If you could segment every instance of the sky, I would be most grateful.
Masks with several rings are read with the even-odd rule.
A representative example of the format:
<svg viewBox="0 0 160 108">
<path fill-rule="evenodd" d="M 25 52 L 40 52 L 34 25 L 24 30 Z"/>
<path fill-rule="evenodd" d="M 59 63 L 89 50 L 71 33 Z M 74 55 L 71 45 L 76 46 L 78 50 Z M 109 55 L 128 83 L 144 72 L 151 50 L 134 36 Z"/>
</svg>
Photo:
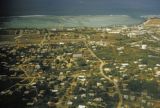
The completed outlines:
<svg viewBox="0 0 160 108">
<path fill-rule="evenodd" d="M 127 13 L 127 11 L 131 10 L 134 12 L 140 13 L 141 11 L 150 14 L 153 12 L 156 14 L 160 13 L 160 0 L 0 0 L 0 15 L 3 16 L 25 15 L 38 14 L 49 15 L 47 14 L 56 15 L 61 15 L 78 14 L 82 15 L 85 14 L 112 14 L 112 12 L 116 14 L 123 14 Z"/>
</svg>

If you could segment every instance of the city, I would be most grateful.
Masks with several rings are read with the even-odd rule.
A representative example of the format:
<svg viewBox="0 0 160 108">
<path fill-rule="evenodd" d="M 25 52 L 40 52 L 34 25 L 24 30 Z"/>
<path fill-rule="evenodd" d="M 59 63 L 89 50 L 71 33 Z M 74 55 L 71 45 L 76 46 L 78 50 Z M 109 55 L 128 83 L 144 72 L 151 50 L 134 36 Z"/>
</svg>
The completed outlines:
<svg viewBox="0 0 160 108">
<path fill-rule="evenodd" d="M 106 27 L 99 27 L 95 28 L 89 27 L 62 27 L 50 29 L 23 28 L 15 29 L 0 29 L 0 84 L 1 85 L 0 92 L 0 107 L 5 108 L 43 108 L 47 107 L 52 108 L 159 108 L 160 104 L 160 28 L 160 18 L 151 18 L 141 24 L 129 26 L 122 25 L 118 25 Z"/>
</svg>

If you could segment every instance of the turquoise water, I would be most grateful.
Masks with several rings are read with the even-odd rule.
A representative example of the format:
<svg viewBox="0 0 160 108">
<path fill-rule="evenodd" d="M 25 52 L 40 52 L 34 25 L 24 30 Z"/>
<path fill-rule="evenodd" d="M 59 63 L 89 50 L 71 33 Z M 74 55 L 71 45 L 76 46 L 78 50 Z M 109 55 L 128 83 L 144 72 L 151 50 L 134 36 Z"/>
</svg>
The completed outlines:
<svg viewBox="0 0 160 108">
<path fill-rule="evenodd" d="M 50 28 L 65 27 L 103 27 L 113 25 L 133 25 L 138 24 L 142 22 L 143 22 L 144 18 L 142 17 L 133 17 L 126 15 L 91 15 L 73 16 L 58 16 L 40 15 L 30 15 L 26 16 L 19 16 L 5 17 L 7 18 L 1 17 L 1 22 L 1 23 L 0 27 L 3 28 L 39 28 Z M 6 20 L 2 21 L 4 19 Z"/>
</svg>

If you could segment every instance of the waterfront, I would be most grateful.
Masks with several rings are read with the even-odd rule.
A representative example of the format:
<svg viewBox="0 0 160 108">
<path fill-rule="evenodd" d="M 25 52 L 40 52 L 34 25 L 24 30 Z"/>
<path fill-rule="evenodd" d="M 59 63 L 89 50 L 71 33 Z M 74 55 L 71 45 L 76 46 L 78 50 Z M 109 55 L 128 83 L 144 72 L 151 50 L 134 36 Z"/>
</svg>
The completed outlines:
<svg viewBox="0 0 160 108">
<path fill-rule="evenodd" d="M 126 15 L 89 15 L 71 16 L 61 16 L 43 15 L 29 15 L 25 16 L 19 16 L 5 17 L 1 17 L 0 24 L 1 22 L 0 28 L 50 28 L 75 27 L 103 27 L 117 25 L 135 25 L 140 23 L 144 21 L 145 18 L 139 17 L 134 17 Z"/>
</svg>

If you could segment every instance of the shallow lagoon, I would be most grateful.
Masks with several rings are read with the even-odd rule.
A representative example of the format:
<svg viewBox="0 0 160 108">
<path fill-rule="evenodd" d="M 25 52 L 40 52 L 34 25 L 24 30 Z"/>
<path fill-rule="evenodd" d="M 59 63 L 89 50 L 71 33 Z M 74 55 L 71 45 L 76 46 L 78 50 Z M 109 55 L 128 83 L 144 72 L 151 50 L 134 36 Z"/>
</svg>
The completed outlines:
<svg viewBox="0 0 160 108">
<path fill-rule="evenodd" d="M 1 17 L 1 23 L 0 27 L 3 28 L 26 28 L 24 27 L 31 28 L 45 28 L 70 27 L 103 27 L 113 25 L 133 25 L 138 24 L 144 21 L 144 18 L 140 17 L 139 18 L 135 17 L 133 17 L 126 15 L 92 15 L 74 16 L 57 16 L 39 15 L 29 15 L 27 16 L 19 16 L 5 17 Z"/>
</svg>

